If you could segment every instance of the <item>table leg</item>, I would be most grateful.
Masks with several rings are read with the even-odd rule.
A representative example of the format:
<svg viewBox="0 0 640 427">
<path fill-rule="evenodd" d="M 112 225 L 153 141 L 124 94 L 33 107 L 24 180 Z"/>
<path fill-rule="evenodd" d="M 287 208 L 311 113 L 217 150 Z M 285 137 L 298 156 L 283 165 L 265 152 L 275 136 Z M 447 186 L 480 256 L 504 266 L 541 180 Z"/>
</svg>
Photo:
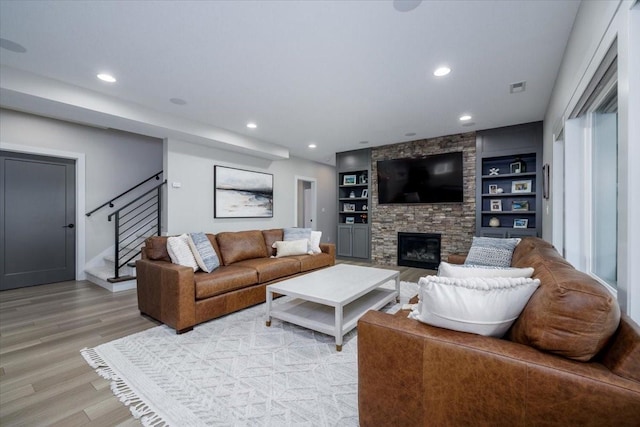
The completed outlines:
<svg viewBox="0 0 640 427">
<path fill-rule="evenodd" d="M 267 287 L 266 294 L 266 326 L 270 328 L 271 322 L 271 317 L 270 315 L 272 303 L 272 293 Z"/>
<path fill-rule="evenodd" d="M 335 306 L 335 329 L 336 347 L 336 351 L 340 352 L 342 350 L 343 338 L 342 329 L 343 331 L 343 309 L 342 305 Z"/>
</svg>

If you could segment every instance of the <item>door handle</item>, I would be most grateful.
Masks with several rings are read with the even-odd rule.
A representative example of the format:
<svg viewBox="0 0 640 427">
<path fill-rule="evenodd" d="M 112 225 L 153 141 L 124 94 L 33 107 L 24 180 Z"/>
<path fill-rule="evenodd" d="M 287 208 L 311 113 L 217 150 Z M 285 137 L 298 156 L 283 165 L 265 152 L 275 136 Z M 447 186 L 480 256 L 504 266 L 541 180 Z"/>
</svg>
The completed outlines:
<svg viewBox="0 0 640 427">
<path fill-rule="evenodd" d="M 69 224 L 65 226 L 62 227 L 64 228 L 72 228 L 70 229 L 74 228 L 74 224 L 72 223 L 70 224 Z"/>
</svg>

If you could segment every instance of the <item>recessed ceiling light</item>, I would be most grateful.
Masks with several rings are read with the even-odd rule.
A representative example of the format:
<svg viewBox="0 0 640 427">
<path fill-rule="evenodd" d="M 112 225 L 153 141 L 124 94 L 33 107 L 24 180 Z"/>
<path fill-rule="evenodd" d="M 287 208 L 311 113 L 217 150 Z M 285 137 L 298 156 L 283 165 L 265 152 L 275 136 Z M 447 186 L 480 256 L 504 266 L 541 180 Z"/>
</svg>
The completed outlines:
<svg viewBox="0 0 640 427">
<path fill-rule="evenodd" d="M 312 143 L 311 142 L 308 146 L 308 148 L 313 149 L 314 149 L 318 146 L 316 144 Z"/>
<path fill-rule="evenodd" d="M 252 129 L 253 129 L 257 128 L 257 124 L 256 124 L 252 122 L 248 123 L 247 123 L 246 127 Z"/>
<path fill-rule="evenodd" d="M 438 68 L 433 72 L 434 76 L 440 77 L 448 75 L 451 71 L 452 70 L 448 67 L 444 66 Z"/>
<path fill-rule="evenodd" d="M 369 141 L 359 141 L 359 144 L 365 145 L 369 143 Z"/>
<path fill-rule="evenodd" d="M 510 93 L 517 93 L 524 92 L 526 89 L 526 81 L 521 81 L 514 83 L 510 84 Z"/>
<path fill-rule="evenodd" d="M 101 74 L 97 74 L 97 78 L 101 80 L 109 83 L 113 83 L 116 82 L 116 78 L 109 74 L 105 73 L 99 73 Z"/>
<path fill-rule="evenodd" d="M 410 137 L 414 136 L 417 134 L 414 132 L 408 132 L 410 133 L 406 133 L 405 136 Z"/>
<path fill-rule="evenodd" d="M 186 105 L 187 103 L 184 99 L 178 98 L 170 98 L 170 102 L 176 105 L 181 105 L 179 106 Z"/>
<path fill-rule="evenodd" d="M 472 116 L 470 115 L 463 115 L 459 117 L 459 120 L 462 121 L 466 121 L 471 120 Z"/>
</svg>

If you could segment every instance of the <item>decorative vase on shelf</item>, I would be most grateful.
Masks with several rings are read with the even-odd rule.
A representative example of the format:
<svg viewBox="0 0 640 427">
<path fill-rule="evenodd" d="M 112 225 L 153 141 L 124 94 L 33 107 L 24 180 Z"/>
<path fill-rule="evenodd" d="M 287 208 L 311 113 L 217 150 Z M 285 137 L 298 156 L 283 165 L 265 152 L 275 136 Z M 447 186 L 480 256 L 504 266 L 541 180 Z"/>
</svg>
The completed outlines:
<svg viewBox="0 0 640 427">
<path fill-rule="evenodd" d="M 355 192 L 353 191 L 351 191 L 349 195 L 349 198 L 355 198 Z"/>
<path fill-rule="evenodd" d="M 500 222 L 499 218 L 495 217 L 491 217 L 489 221 L 489 226 L 492 227 L 498 227 L 500 226 Z"/>
</svg>

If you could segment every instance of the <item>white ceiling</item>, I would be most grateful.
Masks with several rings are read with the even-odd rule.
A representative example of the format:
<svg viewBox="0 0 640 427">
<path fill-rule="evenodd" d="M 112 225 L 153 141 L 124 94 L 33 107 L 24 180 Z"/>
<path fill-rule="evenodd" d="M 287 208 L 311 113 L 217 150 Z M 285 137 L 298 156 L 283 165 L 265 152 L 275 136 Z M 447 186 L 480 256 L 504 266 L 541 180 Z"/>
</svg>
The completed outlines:
<svg viewBox="0 0 640 427">
<path fill-rule="evenodd" d="M 196 142 L 278 158 L 291 155 L 333 165 L 335 152 L 521 123 L 542 120 L 578 7 L 579 1 L 423 1 L 414 11 L 397 12 L 392 1 L 16 1 L 0 0 L 0 37 L 24 46 L 26 53 L 0 48 L 0 104 L 6 107 L 163 137 L 171 135 Z M 119 81 L 110 85 L 95 79 L 97 72 L 112 72 Z M 442 63 L 452 68 L 450 76 L 436 79 L 431 72 Z M 526 81 L 525 93 L 509 94 L 509 83 Z M 472 125 L 464 127 L 458 119 L 464 113 L 472 114 Z M 173 97 L 188 101 L 183 107 L 168 101 Z M 257 122 L 258 129 L 245 128 L 248 121 Z M 318 145 L 314 151 L 306 147 L 312 142 Z"/>
</svg>

